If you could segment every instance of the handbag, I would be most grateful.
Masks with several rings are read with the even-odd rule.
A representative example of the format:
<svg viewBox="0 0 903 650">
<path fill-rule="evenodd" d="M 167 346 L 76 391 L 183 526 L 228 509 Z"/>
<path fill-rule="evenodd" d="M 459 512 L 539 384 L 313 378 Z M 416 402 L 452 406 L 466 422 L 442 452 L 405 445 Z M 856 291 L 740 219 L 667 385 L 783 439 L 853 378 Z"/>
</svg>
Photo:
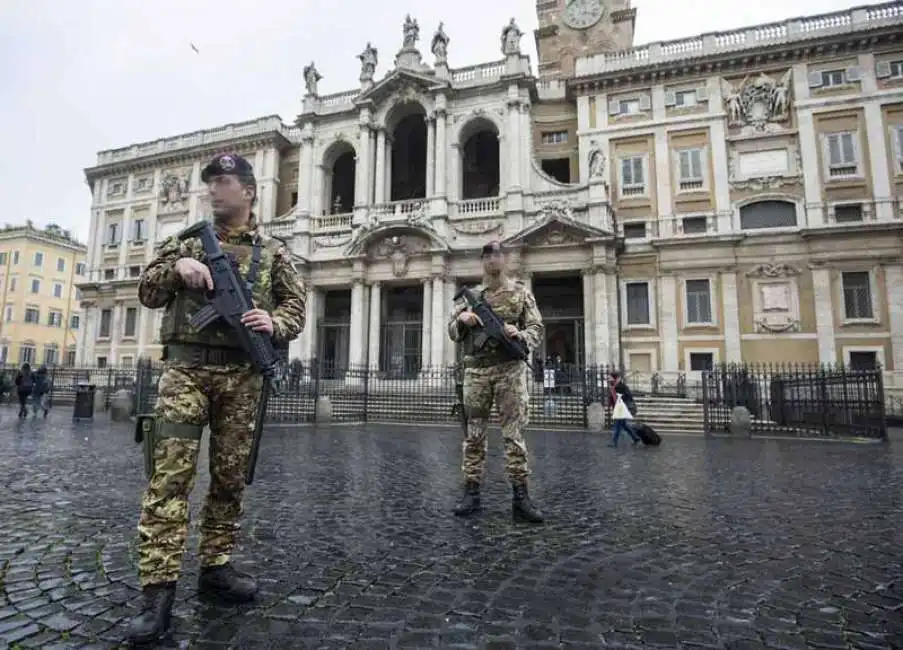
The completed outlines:
<svg viewBox="0 0 903 650">
<path fill-rule="evenodd" d="M 612 420 L 632 420 L 633 416 L 627 407 L 621 395 L 619 394 L 612 412 Z"/>
</svg>

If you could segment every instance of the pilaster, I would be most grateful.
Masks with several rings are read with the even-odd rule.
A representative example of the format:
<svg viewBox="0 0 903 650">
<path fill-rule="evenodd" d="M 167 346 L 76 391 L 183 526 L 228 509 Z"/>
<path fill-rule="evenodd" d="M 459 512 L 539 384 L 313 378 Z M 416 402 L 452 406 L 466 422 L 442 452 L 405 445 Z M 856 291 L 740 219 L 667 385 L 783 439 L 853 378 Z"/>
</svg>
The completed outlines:
<svg viewBox="0 0 903 650">
<path fill-rule="evenodd" d="M 834 364 L 837 360 L 837 356 L 834 323 L 834 315 L 830 271 L 826 268 L 812 268 L 816 323 L 816 328 L 820 362 Z"/>
<path fill-rule="evenodd" d="M 421 344 L 422 348 L 421 357 L 421 370 L 427 370 L 431 365 L 431 358 L 432 342 L 431 333 L 433 301 L 432 296 L 432 281 L 428 278 L 424 278 L 422 281 L 423 306 L 422 311 L 422 323 Z"/>
<path fill-rule="evenodd" d="M 662 371 L 679 371 L 678 320 L 676 297 L 676 278 L 672 275 L 661 275 L 659 279 L 658 295 L 661 307 L 659 311 L 660 328 L 662 344 Z"/>
<path fill-rule="evenodd" d="M 892 196 L 890 171 L 888 161 L 888 154 L 883 111 L 879 101 L 869 101 L 864 104 L 865 140 L 868 144 L 869 158 L 869 166 L 871 174 L 873 193 L 876 201 L 875 210 L 875 216 L 878 221 L 894 221 L 894 204 Z M 872 60 L 872 66 L 863 70 L 874 70 L 873 55 L 868 55 Z"/>
<path fill-rule="evenodd" d="M 814 123 L 814 118 L 810 109 L 802 109 L 797 114 L 800 151 L 806 206 L 806 225 L 811 227 L 824 225 L 824 215 L 821 188 L 821 175 L 819 167 L 818 144 Z"/>
<path fill-rule="evenodd" d="M 720 280 L 722 292 L 722 303 L 725 349 L 725 362 L 730 363 L 740 363 L 742 359 L 742 354 L 738 298 L 737 289 L 737 275 L 735 271 L 721 273 Z"/>
<path fill-rule="evenodd" d="M 728 157 L 725 124 L 721 119 L 710 123 L 710 136 L 712 163 L 713 176 L 712 180 L 715 196 L 715 205 L 717 224 L 717 231 L 722 234 L 732 231 L 732 213 L 728 172 Z"/>
<path fill-rule="evenodd" d="M 379 204 L 385 202 L 386 188 L 386 129 L 382 127 L 377 130 L 376 147 L 375 189 L 375 194 L 374 203 Z"/>
<path fill-rule="evenodd" d="M 594 322 L 594 284 L 593 268 L 582 270 L 583 301 L 584 317 L 584 361 L 586 365 L 596 365 L 596 358 L 594 346 L 595 335 Z"/>
<path fill-rule="evenodd" d="M 427 128 L 427 147 L 426 170 L 426 195 L 428 198 L 433 196 L 435 191 L 435 164 L 437 156 L 435 117 L 431 116 L 425 116 L 425 120 Z"/>
<path fill-rule="evenodd" d="M 446 366 L 453 366 L 456 361 L 456 345 L 448 336 L 446 324 L 445 320 L 450 312 L 452 300 L 456 291 L 456 282 L 452 279 L 446 278 L 445 285 L 446 309 L 443 310 L 443 317 L 442 321 L 439 325 L 439 330 L 443 338 L 446 352 L 444 357 Z"/>
<path fill-rule="evenodd" d="M 364 297 L 365 290 L 362 278 L 355 278 L 352 283 L 351 300 L 351 318 L 349 336 L 349 364 L 354 367 L 361 367 L 366 361 L 364 355 Z"/>
<path fill-rule="evenodd" d="M 447 134 L 447 125 L 448 117 L 445 105 L 445 96 L 440 94 L 437 98 L 437 107 L 435 113 L 435 150 L 437 154 L 435 158 L 435 195 L 444 197 L 447 196 L 448 187 L 446 167 L 446 157 L 448 149 Z"/>
<path fill-rule="evenodd" d="M 302 129 L 297 192 L 298 192 L 298 200 L 297 207 L 300 217 L 310 216 L 313 212 L 313 193 L 315 169 L 313 164 L 314 146 L 314 136 L 312 126 L 308 123 Z"/>
<path fill-rule="evenodd" d="M 442 367 L 444 359 L 444 348 L 447 337 L 444 326 L 445 315 L 446 311 L 445 306 L 445 278 L 441 275 L 435 275 L 432 279 L 432 302 L 430 336 L 431 340 L 431 366 Z"/>
<path fill-rule="evenodd" d="M 593 294 L 594 364 L 599 365 L 614 363 L 616 360 L 611 358 L 610 342 L 609 335 L 611 307 L 606 299 L 608 294 L 607 275 L 603 267 L 594 267 L 592 272 L 593 282 Z"/>
<path fill-rule="evenodd" d="M 889 325 L 891 345 L 891 354 L 890 359 L 893 365 L 890 369 L 896 372 L 903 372 L 903 264 L 890 264 L 885 267 L 885 283 L 887 294 L 887 301 L 889 316 Z"/>
<path fill-rule="evenodd" d="M 663 127 L 655 129 L 655 153 L 654 158 L 656 183 L 655 192 L 657 211 L 657 218 L 671 213 L 672 197 L 672 168 L 670 162 L 670 153 L 667 132 Z M 645 180 L 647 187 L 647 192 L 652 192 L 648 176 Z M 652 160 L 647 166 L 647 176 L 651 168 Z"/>
<path fill-rule="evenodd" d="M 369 327 L 370 337 L 368 349 L 369 352 L 368 363 L 370 369 L 375 370 L 379 368 L 380 347 L 381 315 L 382 300 L 381 299 L 381 282 L 373 282 L 370 287 L 370 296 Z"/>
<path fill-rule="evenodd" d="M 508 191 L 521 191 L 520 164 L 519 130 L 521 100 L 518 95 L 519 89 L 517 84 L 509 85 L 507 105 L 507 131 L 505 140 L 507 144 L 508 174 Z"/>
</svg>

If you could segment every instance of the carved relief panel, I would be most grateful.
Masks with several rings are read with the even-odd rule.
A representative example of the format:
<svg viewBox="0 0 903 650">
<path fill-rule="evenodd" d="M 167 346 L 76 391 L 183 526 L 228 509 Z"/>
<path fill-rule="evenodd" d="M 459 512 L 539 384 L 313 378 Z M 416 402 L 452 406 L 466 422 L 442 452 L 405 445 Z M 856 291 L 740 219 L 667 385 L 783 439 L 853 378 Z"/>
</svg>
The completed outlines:
<svg viewBox="0 0 903 650">
<path fill-rule="evenodd" d="M 163 173 L 159 194 L 159 198 L 161 211 L 170 212 L 184 210 L 188 210 L 188 203 L 190 187 L 191 169 L 186 167 L 186 169 L 170 170 Z"/>
<path fill-rule="evenodd" d="M 747 274 L 750 279 L 753 303 L 753 317 L 754 331 L 758 333 L 780 333 L 797 332 L 800 328 L 799 281 L 800 269 L 787 264 L 765 264 L 757 267 Z"/>
<path fill-rule="evenodd" d="M 430 250 L 430 242 L 425 238 L 412 235 L 395 235 L 386 238 L 370 247 L 368 251 L 371 260 L 387 259 L 391 263 L 394 276 L 398 278 L 404 277 L 407 273 L 409 261 L 411 257 Z"/>
</svg>

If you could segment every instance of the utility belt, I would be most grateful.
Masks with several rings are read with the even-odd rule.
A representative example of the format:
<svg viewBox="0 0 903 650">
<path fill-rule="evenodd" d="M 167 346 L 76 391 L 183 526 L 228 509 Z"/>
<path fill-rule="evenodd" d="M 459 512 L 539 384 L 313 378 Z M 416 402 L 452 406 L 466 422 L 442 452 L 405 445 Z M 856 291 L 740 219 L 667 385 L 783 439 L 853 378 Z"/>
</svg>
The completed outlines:
<svg viewBox="0 0 903 650">
<path fill-rule="evenodd" d="M 171 361 L 201 365 L 218 365 L 247 364 L 252 362 L 250 355 L 242 349 L 210 347 L 198 344 L 189 344 L 175 343 L 164 345 L 162 357 L 163 361 Z"/>
<path fill-rule="evenodd" d="M 505 357 L 465 357 L 463 361 L 464 368 L 480 369 L 492 367 L 510 363 L 517 360 Z"/>
</svg>

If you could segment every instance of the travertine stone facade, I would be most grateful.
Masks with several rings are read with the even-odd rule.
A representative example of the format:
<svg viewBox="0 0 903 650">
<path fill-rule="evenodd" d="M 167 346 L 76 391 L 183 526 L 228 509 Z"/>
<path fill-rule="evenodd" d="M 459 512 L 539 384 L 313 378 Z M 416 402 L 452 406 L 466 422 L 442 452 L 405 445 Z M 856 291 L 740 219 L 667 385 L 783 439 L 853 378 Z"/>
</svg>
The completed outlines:
<svg viewBox="0 0 903 650">
<path fill-rule="evenodd" d="M 85 285 L 84 362 L 157 354 L 155 316 L 136 306 L 135 279 L 157 241 L 207 214 L 199 173 L 202 160 L 226 149 L 250 157 L 260 178 L 260 214 L 269 232 L 287 240 L 310 286 L 309 326 L 290 354 L 339 366 L 368 365 L 392 376 L 414 376 L 423 368 L 451 363 L 457 355 L 443 326 L 455 289 L 480 277 L 477 250 L 490 237 L 508 242 L 515 272 L 533 288 L 547 322 L 547 340 L 536 356 L 571 363 L 621 363 L 634 372 L 696 372 L 718 361 L 842 361 L 903 370 L 903 271 L 900 190 L 903 186 L 903 49 L 894 38 L 903 23 L 901 6 L 890 4 L 632 48 L 634 11 L 626 4 L 606 4 L 597 19 L 593 1 L 564 18 L 565 3 L 540 1 L 540 63 L 550 59 L 550 42 L 574 54 L 573 71 L 540 65 L 540 78 L 533 77 L 515 20 L 499 29 L 500 60 L 457 70 L 442 25 L 430 37 L 431 63 L 419 52 L 420 26 L 409 16 L 403 24 L 400 48 L 382 79 L 375 76 L 382 55 L 369 43 L 362 50 L 359 84 L 347 92 L 321 96 L 315 62 L 303 69 L 307 93 L 294 126 L 272 117 L 101 153 L 88 175 L 94 191 L 89 283 Z M 123 317 L 133 307 L 141 314 L 133 337 L 122 336 Z"/>
</svg>

